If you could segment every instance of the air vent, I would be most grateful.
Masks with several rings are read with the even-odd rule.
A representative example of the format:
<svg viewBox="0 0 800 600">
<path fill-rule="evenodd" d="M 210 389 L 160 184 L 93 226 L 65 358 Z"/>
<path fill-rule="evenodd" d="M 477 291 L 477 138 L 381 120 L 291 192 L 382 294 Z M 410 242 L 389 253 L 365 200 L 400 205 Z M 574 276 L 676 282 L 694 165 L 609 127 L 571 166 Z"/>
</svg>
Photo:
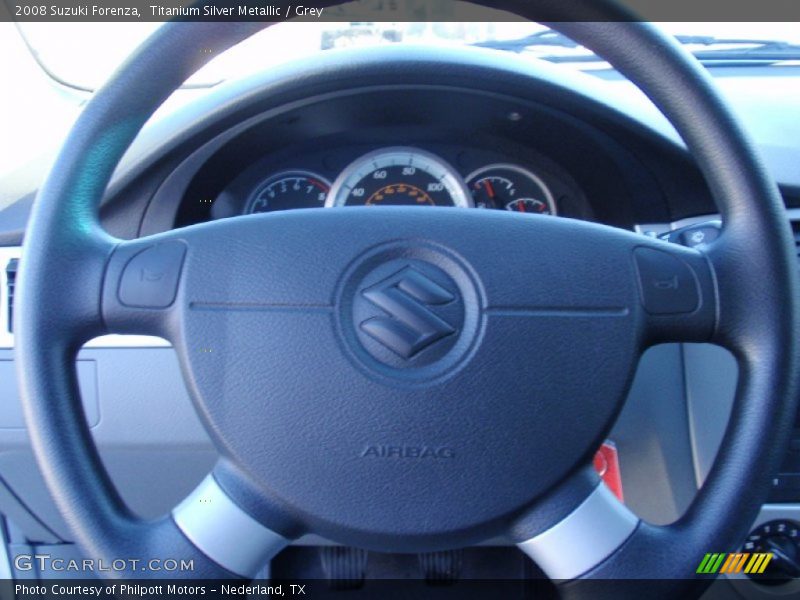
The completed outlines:
<svg viewBox="0 0 800 600">
<path fill-rule="evenodd" d="M 791 222 L 792 230 L 794 235 L 795 245 L 796 252 L 799 260 L 800 260 L 800 220 L 793 219 Z"/>
<path fill-rule="evenodd" d="M 13 304 L 15 283 L 18 264 L 18 258 L 11 258 L 6 267 L 6 276 L 7 288 L 6 292 L 7 296 L 7 328 L 9 333 L 13 332 Z"/>
</svg>

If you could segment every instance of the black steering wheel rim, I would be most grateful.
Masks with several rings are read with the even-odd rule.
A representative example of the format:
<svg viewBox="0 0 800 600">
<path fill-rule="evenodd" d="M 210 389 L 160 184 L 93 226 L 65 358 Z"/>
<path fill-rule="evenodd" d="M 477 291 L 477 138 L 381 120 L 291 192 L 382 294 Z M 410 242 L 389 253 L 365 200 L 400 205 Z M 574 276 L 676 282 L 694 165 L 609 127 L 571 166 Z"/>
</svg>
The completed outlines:
<svg viewBox="0 0 800 600">
<path fill-rule="evenodd" d="M 609 557 L 579 576 L 594 578 L 689 578 L 704 549 L 734 549 L 745 533 L 766 493 L 768 479 L 777 466 L 780 448 L 795 418 L 798 365 L 796 271 L 793 245 L 778 192 L 758 160 L 747 137 L 716 93 L 707 75 L 677 45 L 644 23 L 558 23 L 556 27 L 601 55 L 643 89 L 678 129 L 705 175 L 723 218 L 725 232 L 704 256 L 714 288 L 713 329 L 698 337 L 729 347 L 739 361 L 740 377 L 732 420 L 713 470 L 687 514 L 669 528 L 640 524 Z M 120 275 L 113 255 L 120 245 L 99 226 L 98 206 L 113 169 L 145 121 L 168 94 L 213 55 L 259 30 L 260 24 L 169 24 L 154 35 L 92 100 L 79 119 L 36 202 L 27 234 L 18 286 L 19 300 L 16 321 L 16 350 L 26 415 L 33 447 L 46 480 L 77 540 L 94 556 L 189 556 L 197 559 L 193 577 L 225 577 L 238 575 L 200 552 L 171 517 L 144 524 L 127 511 L 104 470 L 83 419 L 72 362 L 81 342 L 110 329 L 106 282 L 75 276 L 78 272 Z M 515 520 L 513 530 L 520 542 L 536 536 L 545 522 L 535 510 Z M 530 10 L 527 2 L 506 2 L 503 6 L 524 17 Z M 190 49 L 198 38 L 214 51 L 207 56 Z M 293 525 L 270 524 L 290 537 Z M 738 511 L 735 519 L 725 514 L 734 498 Z M 148 329 L 147 316 L 138 315 L 137 327 Z M 574 509 L 573 499 L 555 503 Z M 759 285 L 742 286 L 758 277 Z M 151 77 L 156 64 L 161 77 Z M 550 497 L 561 498 L 557 489 Z"/>
</svg>

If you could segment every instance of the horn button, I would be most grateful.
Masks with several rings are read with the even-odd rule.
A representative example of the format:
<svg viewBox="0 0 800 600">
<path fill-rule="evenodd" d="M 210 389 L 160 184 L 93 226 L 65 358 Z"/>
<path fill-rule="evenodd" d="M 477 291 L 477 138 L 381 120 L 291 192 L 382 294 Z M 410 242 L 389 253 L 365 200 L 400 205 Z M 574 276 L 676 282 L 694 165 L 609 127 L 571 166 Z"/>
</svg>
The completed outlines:
<svg viewBox="0 0 800 600">
<path fill-rule="evenodd" d="M 639 238 L 573 222 L 443 209 L 431 219 L 432 209 L 347 209 L 222 221 L 184 234 L 189 247 L 177 301 L 182 316 L 179 349 L 201 415 L 222 454 L 252 481 L 265 501 L 294 508 L 298 519 L 321 534 L 346 544 L 414 551 L 435 546 L 467 544 L 501 531 L 504 520 L 527 506 L 588 458 L 606 433 L 625 396 L 641 346 L 639 324 L 642 318 L 632 251 Z"/>
<path fill-rule="evenodd" d="M 339 332 L 356 364 L 371 376 L 391 378 L 398 384 L 431 381 L 454 372 L 474 347 L 475 338 L 482 320 L 483 299 L 477 278 L 456 254 L 432 243 L 416 242 L 381 245 L 358 258 L 344 275 L 338 295 L 337 312 L 339 319 Z"/>
</svg>

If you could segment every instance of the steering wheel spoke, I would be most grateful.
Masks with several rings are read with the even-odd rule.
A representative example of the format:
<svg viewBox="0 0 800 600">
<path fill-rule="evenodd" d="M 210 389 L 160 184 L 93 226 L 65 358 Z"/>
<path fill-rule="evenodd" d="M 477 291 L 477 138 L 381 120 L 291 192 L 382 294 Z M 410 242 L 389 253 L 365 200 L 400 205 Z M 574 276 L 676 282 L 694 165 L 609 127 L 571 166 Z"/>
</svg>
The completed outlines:
<svg viewBox="0 0 800 600">
<path fill-rule="evenodd" d="M 604 483 L 600 481 L 591 467 L 586 467 L 568 479 L 513 524 L 511 534 L 520 549 L 526 554 L 554 581 L 570 581 L 590 572 L 616 552 L 630 537 L 639 525 L 639 519 L 619 501 Z"/>
<path fill-rule="evenodd" d="M 22 266 L 20 280 L 46 283 L 46 293 L 31 294 L 27 291 L 33 286 L 21 285 L 15 308 L 16 319 L 25 322 L 33 313 L 44 316 L 39 321 L 40 327 L 29 330 L 23 328 L 15 332 L 18 345 L 30 339 L 32 344 L 41 344 L 57 337 L 61 348 L 67 353 L 71 353 L 91 338 L 105 333 L 105 325 L 102 318 L 100 306 L 101 288 L 107 262 L 114 249 L 114 240 L 98 229 L 89 229 L 85 231 L 64 233 L 63 247 L 57 253 L 42 245 L 24 244 L 21 262 Z M 33 267 L 25 268 L 26 264 Z"/>
<path fill-rule="evenodd" d="M 229 469 L 218 467 L 201 482 L 195 490 L 173 509 L 172 518 L 185 537 L 204 555 L 226 570 L 239 576 L 247 578 L 255 577 L 273 557 L 289 543 L 294 536 L 290 533 L 279 533 L 251 515 L 243 506 L 246 486 L 233 484 Z M 283 525 L 282 529 L 295 532 L 296 526 L 291 525 L 287 517 L 279 517 L 277 521 Z M 219 482 L 224 476 L 226 480 L 225 487 Z M 234 480 L 241 481 L 241 476 L 233 476 Z M 274 509 L 270 511 L 274 517 L 276 513 Z"/>
</svg>

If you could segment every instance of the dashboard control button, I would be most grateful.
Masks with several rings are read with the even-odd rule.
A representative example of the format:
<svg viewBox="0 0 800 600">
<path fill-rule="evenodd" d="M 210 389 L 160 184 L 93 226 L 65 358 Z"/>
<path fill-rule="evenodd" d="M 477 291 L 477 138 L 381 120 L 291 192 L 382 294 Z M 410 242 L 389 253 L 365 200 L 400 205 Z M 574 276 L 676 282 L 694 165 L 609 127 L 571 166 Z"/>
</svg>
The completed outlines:
<svg viewBox="0 0 800 600">
<path fill-rule="evenodd" d="M 689 266 L 679 259 L 667 252 L 649 248 L 639 247 L 634 252 L 636 262 L 638 270 L 642 302 L 647 312 L 651 314 L 665 314 L 688 313 L 696 310 L 699 304 L 699 293 L 696 280 Z"/>
<path fill-rule="evenodd" d="M 785 520 L 775 520 L 760 525 L 750 533 L 743 547 L 744 552 L 754 555 L 763 554 L 768 556 L 761 560 L 769 560 L 763 572 L 759 569 L 746 569 L 747 575 L 762 585 L 778 585 L 800 577 L 800 531 L 796 522 Z M 754 557 L 750 560 L 759 560 Z"/>
<path fill-rule="evenodd" d="M 689 227 L 682 231 L 680 235 L 680 242 L 687 247 L 696 248 L 702 248 L 709 244 L 718 238 L 722 230 L 716 224 L 703 224 L 695 227 Z"/>
<path fill-rule="evenodd" d="M 121 276 L 118 292 L 119 301 L 126 306 L 144 308 L 166 308 L 174 302 L 186 249 L 184 243 L 173 241 L 153 245 L 139 252 L 128 261 Z"/>
<path fill-rule="evenodd" d="M 673 230 L 657 236 L 661 239 L 674 243 L 701 250 L 716 240 L 721 235 L 722 229 L 722 223 L 718 220 L 709 220 L 701 223 L 690 225 Z"/>
</svg>

